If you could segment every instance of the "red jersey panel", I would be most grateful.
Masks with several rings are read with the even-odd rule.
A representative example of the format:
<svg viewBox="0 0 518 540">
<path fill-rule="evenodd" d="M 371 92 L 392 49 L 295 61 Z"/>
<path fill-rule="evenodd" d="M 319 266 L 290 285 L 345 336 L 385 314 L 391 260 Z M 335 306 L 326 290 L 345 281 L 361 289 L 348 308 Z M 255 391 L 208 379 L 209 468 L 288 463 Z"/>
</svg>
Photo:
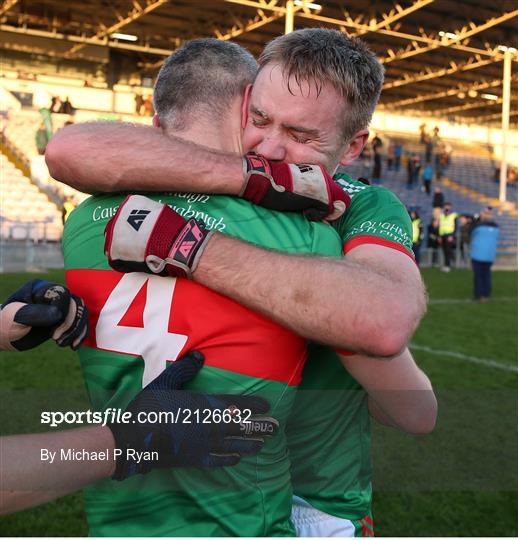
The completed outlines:
<svg viewBox="0 0 518 540">
<path fill-rule="evenodd" d="M 189 280 L 166 278 L 140 273 L 124 274 L 110 270 L 97 270 L 80 269 L 66 271 L 67 286 L 76 294 L 83 298 L 89 311 L 89 334 L 85 346 L 143 357 L 148 372 L 144 379 L 146 384 L 164 369 L 164 362 L 173 361 L 189 350 L 197 349 L 204 354 L 206 365 L 258 378 L 283 382 L 293 386 L 300 383 L 302 369 L 306 356 L 306 341 L 285 328 L 225 297 Z"/>
</svg>

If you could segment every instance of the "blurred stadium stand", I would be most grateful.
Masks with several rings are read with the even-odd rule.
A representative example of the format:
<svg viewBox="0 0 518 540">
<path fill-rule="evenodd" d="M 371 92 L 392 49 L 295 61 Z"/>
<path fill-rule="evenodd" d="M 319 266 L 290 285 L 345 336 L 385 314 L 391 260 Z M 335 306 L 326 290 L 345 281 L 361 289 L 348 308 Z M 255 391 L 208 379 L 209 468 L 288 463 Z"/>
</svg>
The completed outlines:
<svg viewBox="0 0 518 540">
<path fill-rule="evenodd" d="M 459 214 L 478 215 L 484 206 L 493 206 L 496 210 L 495 218 L 501 228 L 498 246 L 498 257 L 495 265 L 502 267 L 516 267 L 518 254 L 518 208 L 498 209 L 498 184 L 494 183 L 495 165 L 488 150 L 484 146 L 470 145 L 449 141 L 452 152 L 450 165 L 445 169 L 444 176 L 441 181 L 436 180 L 432 181 L 432 192 L 435 187 L 440 187 L 447 201 L 451 203 L 455 212 Z M 425 160 L 425 149 L 416 137 L 410 137 L 396 133 L 384 134 L 380 132 L 384 140 L 382 155 L 382 176 L 381 185 L 395 193 L 405 204 L 409 210 L 417 210 L 422 220 L 425 233 L 423 246 L 427 246 L 426 228 L 432 217 L 432 194 L 428 195 L 423 191 L 421 178 Z M 404 154 L 399 171 L 389 171 L 386 160 L 386 151 L 390 139 L 397 140 L 403 144 Z M 419 153 L 422 163 L 421 176 L 412 189 L 407 189 L 407 161 L 409 154 Z M 366 176 L 360 159 L 343 169 L 354 178 Z M 518 184 L 508 184 L 508 199 L 517 202 Z M 426 266 L 431 261 L 425 257 L 422 263 Z"/>
<path fill-rule="evenodd" d="M 62 228 L 61 221 L 61 212 L 57 205 L 49 200 L 47 195 L 40 190 L 34 183 L 3 154 L 0 154 L 1 179 L 0 194 L 1 235 L 3 239 L 21 240 L 30 239 L 34 241 L 60 241 Z"/>
<path fill-rule="evenodd" d="M 2 131 L 2 141 L 7 151 L 11 153 L 15 160 L 20 162 L 22 167 L 35 184 L 53 200 L 60 207 L 66 198 L 73 197 L 76 203 L 80 203 L 87 196 L 74 189 L 51 178 L 45 164 L 44 157 L 38 154 L 35 137 L 36 132 L 43 118 L 38 110 L 26 109 L 11 110 L 4 121 L 5 126 Z M 102 119 L 119 120 L 145 123 L 149 123 L 149 119 L 144 119 L 134 115 L 122 115 L 112 118 L 104 116 L 100 116 L 96 113 L 89 110 L 76 110 L 73 116 L 66 114 L 52 113 L 52 123 L 54 133 L 64 126 L 66 122 L 86 121 Z"/>
</svg>

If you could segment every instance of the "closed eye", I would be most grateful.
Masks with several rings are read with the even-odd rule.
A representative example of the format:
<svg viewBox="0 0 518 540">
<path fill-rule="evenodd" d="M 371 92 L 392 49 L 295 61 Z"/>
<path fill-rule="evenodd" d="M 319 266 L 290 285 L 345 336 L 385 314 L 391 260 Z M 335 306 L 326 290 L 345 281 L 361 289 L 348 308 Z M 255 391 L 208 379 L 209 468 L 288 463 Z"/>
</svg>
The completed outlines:
<svg viewBox="0 0 518 540">
<path fill-rule="evenodd" d="M 266 126 L 268 122 L 263 118 L 251 118 L 252 125 L 256 127 L 262 127 Z"/>
<path fill-rule="evenodd" d="M 307 135 L 291 132 L 291 136 L 294 141 L 301 144 L 305 144 L 310 143 L 312 139 L 307 137 Z"/>
</svg>

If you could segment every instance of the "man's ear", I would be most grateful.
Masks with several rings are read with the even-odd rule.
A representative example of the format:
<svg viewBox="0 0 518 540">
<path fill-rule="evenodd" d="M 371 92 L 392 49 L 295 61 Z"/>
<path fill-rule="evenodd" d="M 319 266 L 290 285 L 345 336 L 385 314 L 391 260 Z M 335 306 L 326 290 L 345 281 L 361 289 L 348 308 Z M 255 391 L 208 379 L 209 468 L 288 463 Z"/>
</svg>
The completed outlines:
<svg viewBox="0 0 518 540">
<path fill-rule="evenodd" d="M 157 114 L 155 113 L 152 120 L 153 127 L 157 128 L 161 128 L 161 125 L 160 120 Z"/>
<path fill-rule="evenodd" d="M 247 123 L 250 100 L 252 89 L 252 84 L 249 84 L 246 88 L 244 94 L 242 105 L 241 114 L 241 126 L 243 130 Z"/>
<path fill-rule="evenodd" d="M 351 163 L 360 155 L 368 140 L 369 134 L 368 129 L 364 129 L 359 131 L 354 135 L 352 140 L 346 147 L 340 159 L 340 164 L 345 166 Z"/>
</svg>

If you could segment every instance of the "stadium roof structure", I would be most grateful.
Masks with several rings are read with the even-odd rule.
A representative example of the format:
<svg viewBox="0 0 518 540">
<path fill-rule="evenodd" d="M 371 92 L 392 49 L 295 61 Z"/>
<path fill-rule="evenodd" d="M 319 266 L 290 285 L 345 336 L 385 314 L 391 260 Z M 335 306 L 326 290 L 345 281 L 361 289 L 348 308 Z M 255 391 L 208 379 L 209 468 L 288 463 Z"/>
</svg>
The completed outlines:
<svg viewBox="0 0 518 540">
<path fill-rule="evenodd" d="M 296 28 L 322 26 L 334 28 L 363 38 L 380 57 L 386 68 L 386 79 L 380 107 L 391 111 L 400 110 L 417 115 L 426 113 L 462 121 L 500 123 L 502 114 L 504 56 L 508 57 L 508 68 L 518 57 L 518 5 L 516 0 L 375 0 L 316 0 L 312 2 L 301 0 L 4 0 L 0 6 L 0 25 L 3 47 L 52 56 L 58 59 L 84 59 L 109 61 L 107 51 L 115 49 L 132 56 L 141 70 L 154 72 L 165 58 L 185 40 L 202 36 L 212 36 L 225 40 L 232 39 L 258 55 L 266 42 L 290 29 L 291 24 Z M 511 100 L 511 125 L 518 125 L 517 97 Z M 509 76 L 516 94 L 518 72 Z"/>
</svg>

